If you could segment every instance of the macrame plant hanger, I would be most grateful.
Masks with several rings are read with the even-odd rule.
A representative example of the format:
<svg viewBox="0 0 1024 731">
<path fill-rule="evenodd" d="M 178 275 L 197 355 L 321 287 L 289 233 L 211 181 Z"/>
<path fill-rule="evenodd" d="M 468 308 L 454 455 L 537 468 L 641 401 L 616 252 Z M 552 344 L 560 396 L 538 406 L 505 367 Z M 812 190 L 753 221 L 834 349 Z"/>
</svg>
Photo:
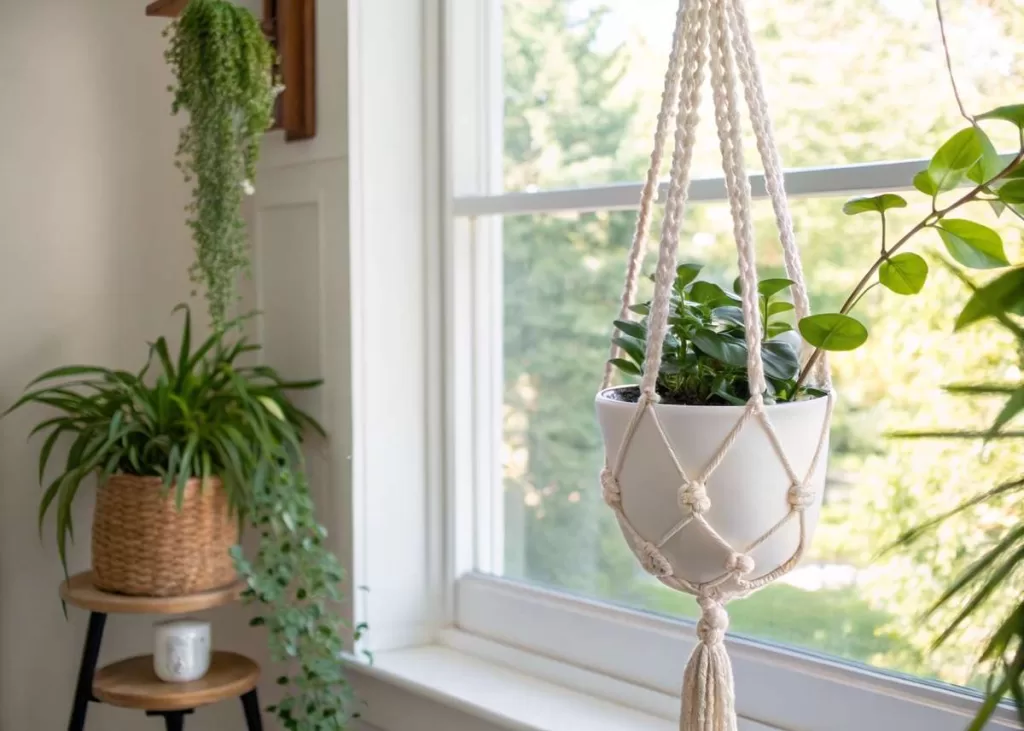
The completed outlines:
<svg viewBox="0 0 1024 731">
<path fill-rule="evenodd" d="M 805 511 L 821 497 L 810 483 L 827 450 L 828 432 L 834 400 L 826 358 L 820 359 L 812 375 L 816 385 L 827 392 L 820 429 L 815 425 L 817 440 L 807 472 L 796 472 L 772 423 L 764 399 L 766 382 L 761 350 L 764 337 L 761 326 L 751 206 L 751 186 L 744 167 L 740 112 L 740 81 L 764 168 L 766 189 L 773 207 L 798 320 L 809 315 L 808 297 L 785 193 L 781 164 L 768 115 L 762 81 L 743 0 L 680 0 L 650 167 L 642 195 L 635 235 L 630 252 L 619 320 L 628 320 L 634 303 L 650 227 L 651 210 L 657 194 L 662 153 L 670 131 L 674 130 L 674 148 L 655 278 L 655 290 L 648 319 L 646 353 L 639 399 L 618 449 L 608 449 L 601 479 L 605 500 L 616 513 L 621 526 L 643 567 L 669 587 L 695 595 L 703 613 L 697 625 L 698 643 L 685 670 L 680 727 L 682 731 L 736 731 L 736 721 L 732 669 L 723 638 L 728 626 L 727 601 L 749 594 L 794 569 L 810 540 Z M 751 399 L 711 460 L 691 476 L 685 471 L 659 418 L 660 407 L 656 387 L 676 270 L 680 226 L 686 205 L 701 95 L 706 70 L 710 71 L 716 123 L 739 266 Z M 744 429 L 762 429 L 790 484 L 778 499 L 788 504 L 784 517 L 751 543 L 738 547 L 730 545 L 705 516 L 716 496 L 708 493 L 708 479 L 719 468 Z M 679 474 L 678 502 L 682 519 L 665 537 L 640 535 L 623 508 L 622 467 L 644 419 L 651 419 Z M 682 530 L 702 530 L 724 548 L 728 557 L 718 578 L 698 583 L 689 579 L 661 553 L 665 542 Z M 800 529 L 795 550 L 779 565 L 755 569 L 750 553 L 795 519 Z M 613 372 L 607 365 L 602 392 L 611 385 Z M 810 353 L 804 343 L 803 361 Z"/>
</svg>

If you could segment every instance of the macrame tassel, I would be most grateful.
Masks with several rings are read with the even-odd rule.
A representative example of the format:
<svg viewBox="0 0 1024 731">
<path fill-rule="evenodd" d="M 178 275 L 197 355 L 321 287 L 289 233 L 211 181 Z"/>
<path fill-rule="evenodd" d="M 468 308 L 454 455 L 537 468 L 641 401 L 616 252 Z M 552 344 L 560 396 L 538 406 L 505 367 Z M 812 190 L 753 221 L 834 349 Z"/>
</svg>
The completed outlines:
<svg viewBox="0 0 1024 731">
<path fill-rule="evenodd" d="M 706 596 L 702 596 L 697 599 L 702 609 L 702 616 L 697 625 L 699 643 L 691 656 L 685 671 L 684 679 L 680 731 L 737 731 L 733 673 L 724 642 L 729 620 L 724 604 L 719 600 Z"/>
</svg>

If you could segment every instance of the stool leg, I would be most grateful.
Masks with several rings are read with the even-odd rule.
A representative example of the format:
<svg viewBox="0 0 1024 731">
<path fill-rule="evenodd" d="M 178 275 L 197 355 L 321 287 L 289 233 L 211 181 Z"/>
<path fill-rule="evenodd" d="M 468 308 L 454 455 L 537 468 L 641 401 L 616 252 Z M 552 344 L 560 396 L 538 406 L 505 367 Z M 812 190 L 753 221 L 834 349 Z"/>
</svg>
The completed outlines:
<svg viewBox="0 0 1024 731">
<path fill-rule="evenodd" d="M 257 690 L 255 688 L 244 695 L 241 698 L 246 720 L 247 731 L 263 731 L 263 727 L 261 718 L 260 707 Z"/>
<path fill-rule="evenodd" d="M 184 731 L 184 717 L 193 713 L 193 709 L 185 709 L 177 711 L 147 711 L 146 715 L 151 717 L 162 716 L 164 720 L 166 731 Z"/>
<path fill-rule="evenodd" d="M 166 731 L 183 731 L 184 727 L 185 712 L 172 712 L 164 714 Z"/>
<path fill-rule="evenodd" d="M 79 671 L 72 711 L 68 726 L 69 731 L 84 731 L 86 716 L 89 702 L 93 699 L 92 692 L 92 686 L 107 616 L 105 613 L 94 612 L 90 614 L 87 634 L 84 645 Z"/>
</svg>

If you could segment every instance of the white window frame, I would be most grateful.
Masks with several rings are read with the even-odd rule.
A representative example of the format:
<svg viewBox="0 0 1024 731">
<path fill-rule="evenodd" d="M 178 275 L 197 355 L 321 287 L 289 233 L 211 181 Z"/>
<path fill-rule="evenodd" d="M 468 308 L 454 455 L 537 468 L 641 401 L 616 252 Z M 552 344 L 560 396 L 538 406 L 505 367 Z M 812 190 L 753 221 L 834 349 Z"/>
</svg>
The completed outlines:
<svg viewBox="0 0 1024 731">
<path fill-rule="evenodd" d="M 547 678 L 599 696 L 619 680 L 641 690 L 615 700 L 655 714 L 665 713 L 658 698 L 678 695 L 684 663 L 694 643 L 692 622 L 651 615 L 501 579 L 504 520 L 500 472 L 502 387 L 501 215 L 636 209 L 640 196 L 640 182 L 525 193 L 502 191 L 502 139 L 501 0 L 444 0 L 441 23 L 443 136 L 447 150 L 439 163 L 447 199 L 444 203 L 443 274 L 445 349 L 446 504 L 448 513 L 448 567 L 456 588 L 447 605 L 454 629 L 441 634 L 445 642 L 529 672 L 555 675 Z M 730 636 L 728 643 L 736 673 L 738 711 L 742 719 L 785 730 L 860 731 L 867 729 L 961 731 L 979 706 L 979 695 L 774 645 Z M 928 165 L 924 159 L 789 171 L 786 185 L 792 197 L 855 194 L 904 189 L 914 173 Z M 722 178 L 694 180 L 689 200 L 700 203 L 726 200 Z M 1017 729 L 1010 708 L 1001 709 L 990 729 Z M 751 176 L 755 199 L 766 196 L 762 176 Z"/>
</svg>

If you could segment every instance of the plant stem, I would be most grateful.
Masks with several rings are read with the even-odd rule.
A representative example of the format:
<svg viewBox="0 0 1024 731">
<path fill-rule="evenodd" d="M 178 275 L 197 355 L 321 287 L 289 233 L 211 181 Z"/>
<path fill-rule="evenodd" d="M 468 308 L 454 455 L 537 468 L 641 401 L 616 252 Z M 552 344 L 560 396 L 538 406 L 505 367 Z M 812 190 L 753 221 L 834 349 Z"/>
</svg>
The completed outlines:
<svg viewBox="0 0 1024 731">
<path fill-rule="evenodd" d="M 913 227 L 875 261 L 867 272 L 856 285 L 840 310 L 840 314 L 848 314 L 881 265 L 887 258 L 901 249 L 908 241 L 925 228 L 933 226 L 944 217 L 961 206 L 974 200 L 993 183 L 1007 175 L 1024 160 L 1024 148 L 1014 158 L 1009 165 L 993 178 L 978 185 L 945 208 L 930 213 L 921 221 Z M 812 370 L 825 351 L 817 347 L 802 368 L 794 392 L 798 391 L 804 385 Z"/>
<path fill-rule="evenodd" d="M 962 100 L 956 81 L 945 25 L 942 7 L 941 0 L 936 0 L 936 7 L 945 57 L 947 67 L 954 95 L 961 115 L 974 126 L 976 120 L 967 112 Z"/>
<path fill-rule="evenodd" d="M 864 296 L 874 288 L 880 284 L 879 282 L 874 282 L 869 286 L 865 288 L 861 294 L 857 298 L 850 306 L 847 312 L 852 311 Z"/>
</svg>

